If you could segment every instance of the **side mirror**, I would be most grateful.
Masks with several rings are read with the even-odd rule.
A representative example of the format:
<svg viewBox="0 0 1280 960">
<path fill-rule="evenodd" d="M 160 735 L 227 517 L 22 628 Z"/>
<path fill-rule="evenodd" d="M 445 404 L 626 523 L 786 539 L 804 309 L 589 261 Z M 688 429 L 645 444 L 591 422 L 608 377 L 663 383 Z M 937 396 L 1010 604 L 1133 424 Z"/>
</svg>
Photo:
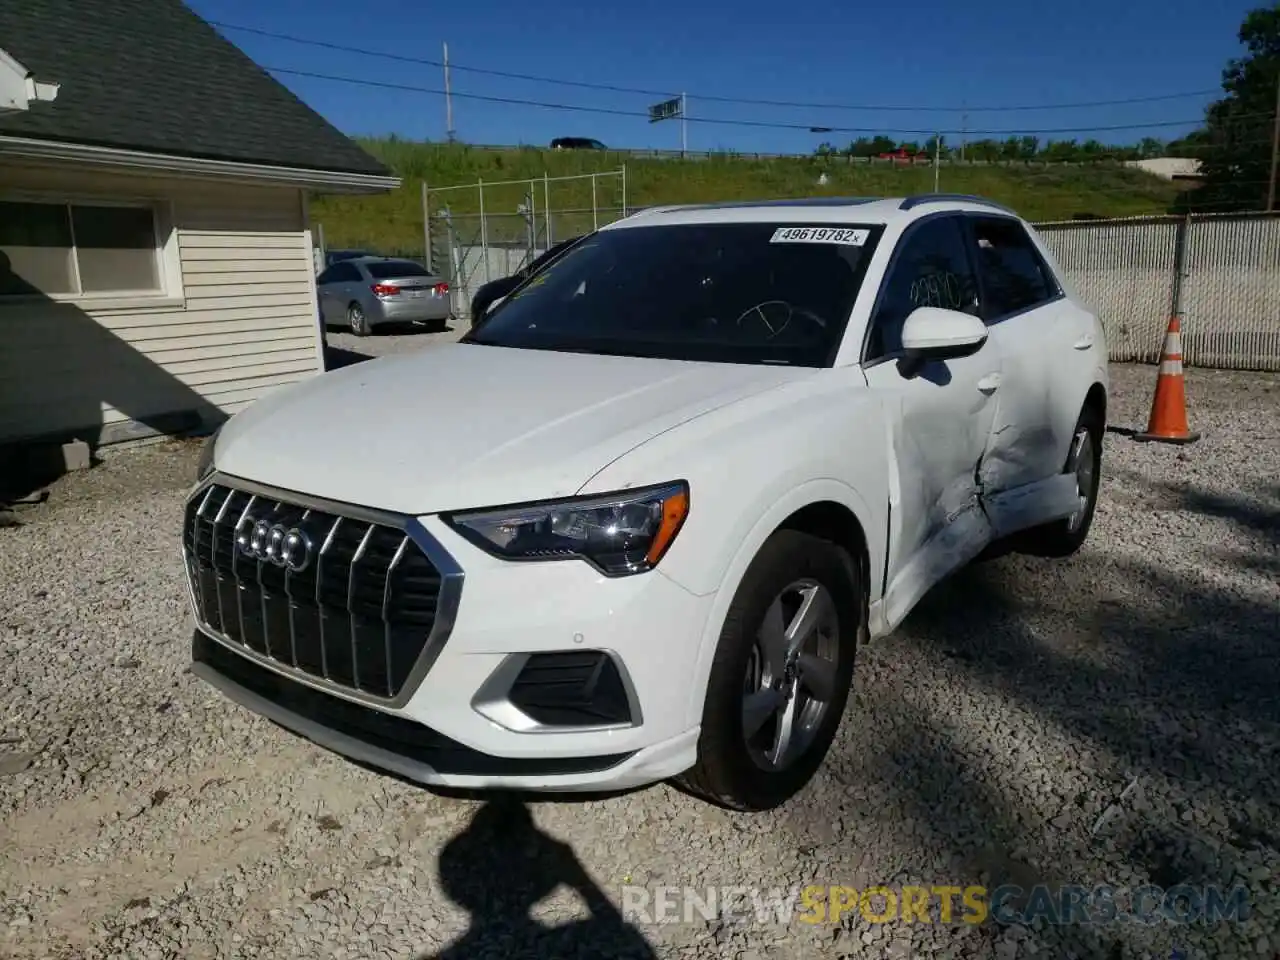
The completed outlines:
<svg viewBox="0 0 1280 960">
<path fill-rule="evenodd" d="M 986 326 L 981 319 L 970 314 L 937 307 L 919 307 L 907 316 L 902 332 L 902 345 L 907 356 L 916 362 L 953 359 L 969 356 L 977 352 L 987 340 L 988 334 Z"/>
</svg>

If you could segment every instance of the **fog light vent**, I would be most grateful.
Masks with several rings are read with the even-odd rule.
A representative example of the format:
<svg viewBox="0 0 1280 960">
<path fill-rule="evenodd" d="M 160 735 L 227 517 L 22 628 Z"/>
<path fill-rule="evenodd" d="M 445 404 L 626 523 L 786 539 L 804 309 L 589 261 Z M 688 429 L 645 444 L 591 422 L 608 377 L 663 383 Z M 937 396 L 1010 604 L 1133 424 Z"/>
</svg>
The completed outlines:
<svg viewBox="0 0 1280 960">
<path fill-rule="evenodd" d="M 632 723 L 633 718 L 626 687 L 618 667 L 612 657 L 600 651 L 566 651 L 530 654 L 508 692 L 508 701 L 536 722 L 545 726 L 589 726 Z"/>
</svg>

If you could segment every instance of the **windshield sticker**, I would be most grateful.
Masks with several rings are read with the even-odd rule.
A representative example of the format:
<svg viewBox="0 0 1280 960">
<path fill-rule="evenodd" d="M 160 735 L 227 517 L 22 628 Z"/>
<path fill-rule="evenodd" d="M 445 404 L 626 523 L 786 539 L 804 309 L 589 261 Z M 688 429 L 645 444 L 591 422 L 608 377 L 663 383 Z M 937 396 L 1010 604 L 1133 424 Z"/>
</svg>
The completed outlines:
<svg viewBox="0 0 1280 960">
<path fill-rule="evenodd" d="M 859 246 L 865 245 L 869 235 L 869 230 L 831 227 L 783 227 L 776 230 L 771 239 L 770 243 L 820 243 Z"/>
</svg>

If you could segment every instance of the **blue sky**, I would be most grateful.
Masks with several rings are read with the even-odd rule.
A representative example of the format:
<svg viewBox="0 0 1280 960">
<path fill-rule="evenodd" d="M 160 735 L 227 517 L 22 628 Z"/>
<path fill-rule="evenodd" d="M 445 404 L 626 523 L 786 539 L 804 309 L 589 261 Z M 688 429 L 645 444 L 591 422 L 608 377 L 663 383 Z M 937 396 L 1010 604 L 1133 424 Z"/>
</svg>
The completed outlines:
<svg viewBox="0 0 1280 960">
<path fill-rule="evenodd" d="M 1196 126 L 1140 127 L 1163 121 L 1198 121 L 1212 96 L 1086 108 L 992 111 L 979 108 L 1107 101 L 1218 89 L 1225 61 L 1238 54 L 1237 29 L 1254 0 L 1075 0 L 1065 3 L 1001 0 L 882 2 L 790 0 L 650 0 L 642 5 L 564 0 L 541 4 L 503 0 L 473 0 L 445 4 L 390 0 L 367 4 L 341 0 L 186 0 L 205 19 L 416 58 L 440 60 L 442 42 L 449 42 L 453 91 L 642 113 L 655 97 L 488 76 L 458 69 L 472 67 L 689 95 L 689 116 L 813 126 L 883 129 L 896 139 L 927 139 L 927 130 L 1011 131 L 1049 138 L 1132 142 L 1145 135 L 1170 138 Z M 649 124 L 644 118 L 454 99 L 454 123 L 459 139 L 472 142 L 542 144 L 557 136 L 590 136 L 619 147 L 680 148 L 679 123 Z M 277 74 L 293 91 L 348 134 L 395 134 L 414 139 L 443 140 L 446 130 L 443 96 Z M 263 66 L 435 89 L 444 86 L 440 68 L 305 46 L 226 28 L 223 32 Z M 688 148 L 807 153 L 825 139 L 842 145 L 859 134 L 688 123 Z M 908 111 L 784 108 L 701 101 L 699 95 L 803 102 L 931 108 Z M 1052 133 L 1043 130 L 1112 127 L 1123 129 Z"/>
</svg>

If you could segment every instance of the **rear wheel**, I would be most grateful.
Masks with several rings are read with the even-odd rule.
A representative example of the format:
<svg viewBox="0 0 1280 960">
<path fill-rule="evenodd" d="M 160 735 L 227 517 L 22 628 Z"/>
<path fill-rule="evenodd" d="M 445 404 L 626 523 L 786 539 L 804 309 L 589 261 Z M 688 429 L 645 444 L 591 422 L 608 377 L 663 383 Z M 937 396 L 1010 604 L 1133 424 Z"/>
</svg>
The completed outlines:
<svg viewBox="0 0 1280 960">
<path fill-rule="evenodd" d="M 729 608 L 713 662 L 704 707 L 697 764 L 679 779 L 686 788 L 712 801 L 738 810 L 766 810 L 779 806 L 804 787 L 822 763 L 838 729 L 851 686 L 855 653 L 866 616 L 856 564 L 844 550 L 826 540 L 793 530 L 775 532 L 752 562 Z"/>
<path fill-rule="evenodd" d="M 1095 407 L 1087 406 L 1082 412 L 1075 429 L 1071 446 L 1063 472 L 1075 476 L 1077 489 L 1077 510 L 1069 517 L 1028 531 L 1024 536 L 1026 552 L 1045 557 L 1067 557 L 1080 549 L 1088 535 L 1096 508 L 1100 484 L 1103 429 L 1102 419 Z"/>
<path fill-rule="evenodd" d="M 357 336 L 368 336 L 372 330 L 362 308 L 359 303 L 353 301 L 348 308 L 348 321 L 352 333 Z"/>
</svg>

